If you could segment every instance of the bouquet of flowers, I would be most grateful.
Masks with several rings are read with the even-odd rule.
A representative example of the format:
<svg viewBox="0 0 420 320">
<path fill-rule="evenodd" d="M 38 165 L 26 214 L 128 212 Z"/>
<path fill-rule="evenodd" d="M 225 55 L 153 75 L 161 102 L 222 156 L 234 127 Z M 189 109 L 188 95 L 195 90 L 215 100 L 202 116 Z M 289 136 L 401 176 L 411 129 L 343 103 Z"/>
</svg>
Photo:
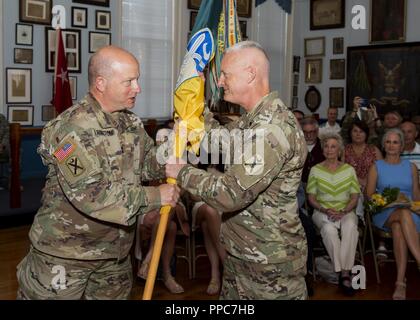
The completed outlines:
<svg viewBox="0 0 420 320">
<path fill-rule="evenodd" d="M 383 190 L 382 194 L 376 193 L 372 195 L 370 199 L 365 200 L 364 205 L 365 209 L 371 214 L 373 215 L 381 211 L 383 208 L 388 207 L 399 199 L 398 204 L 402 205 L 405 203 L 409 205 L 410 201 L 402 194 L 400 194 L 399 188 L 392 188 L 388 187 Z"/>
</svg>

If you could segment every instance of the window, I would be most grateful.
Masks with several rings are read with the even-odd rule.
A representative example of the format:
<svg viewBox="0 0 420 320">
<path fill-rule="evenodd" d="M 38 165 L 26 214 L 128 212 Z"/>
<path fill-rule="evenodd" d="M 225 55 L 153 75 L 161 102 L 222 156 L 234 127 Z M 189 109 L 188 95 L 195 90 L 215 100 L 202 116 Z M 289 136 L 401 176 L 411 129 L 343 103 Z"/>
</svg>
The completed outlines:
<svg viewBox="0 0 420 320">
<path fill-rule="evenodd" d="M 173 0 L 122 0 L 122 47 L 130 51 L 137 57 L 140 62 L 140 84 L 142 91 L 138 96 L 133 111 L 143 119 L 147 118 L 164 119 L 172 118 L 173 85 L 172 66 L 172 53 L 174 45 L 172 34 L 173 23 L 172 19 L 173 15 Z"/>
</svg>

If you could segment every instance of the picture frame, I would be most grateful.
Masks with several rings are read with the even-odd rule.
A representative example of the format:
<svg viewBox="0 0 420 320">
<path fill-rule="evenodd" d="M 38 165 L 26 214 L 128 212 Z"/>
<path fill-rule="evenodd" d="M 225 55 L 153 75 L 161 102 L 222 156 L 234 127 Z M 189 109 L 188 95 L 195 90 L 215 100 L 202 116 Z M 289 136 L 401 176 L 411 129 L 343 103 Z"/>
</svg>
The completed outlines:
<svg viewBox="0 0 420 320">
<path fill-rule="evenodd" d="M 108 0 L 73 0 L 73 3 L 87 4 L 92 5 L 98 6 L 109 7 L 110 1 Z"/>
<path fill-rule="evenodd" d="M 199 11 L 190 11 L 190 20 L 189 29 L 191 32 L 194 26 L 195 22 L 198 12 Z"/>
<path fill-rule="evenodd" d="M 52 10 L 52 0 L 19 0 L 19 22 L 27 22 L 37 24 L 42 24 L 49 25 L 51 24 L 52 16 L 51 12 Z"/>
<path fill-rule="evenodd" d="M 42 112 L 41 121 L 46 122 L 47 122 L 54 119 L 57 116 L 56 111 L 53 105 L 42 105 Z"/>
<path fill-rule="evenodd" d="M 111 44 L 111 33 L 97 32 L 89 32 L 89 53 L 93 53 L 97 51 L 99 49 L 103 47 Z"/>
<path fill-rule="evenodd" d="M 298 86 L 296 85 L 294 85 L 292 89 L 292 96 L 297 96 L 298 94 Z"/>
<path fill-rule="evenodd" d="M 33 44 L 33 25 L 28 24 L 16 23 L 15 40 L 15 44 L 17 45 L 21 45 L 32 46 Z"/>
<path fill-rule="evenodd" d="M 17 64 L 33 64 L 33 49 L 25 48 L 14 48 L 14 63 Z"/>
<path fill-rule="evenodd" d="M 319 56 L 324 56 L 325 54 L 325 37 L 315 37 L 313 38 L 305 38 L 304 41 L 304 56 L 306 57 Z"/>
<path fill-rule="evenodd" d="M 69 76 L 69 80 L 70 88 L 71 92 L 72 100 L 77 100 L 77 77 L 73 76 Z"/>
<path fill-rule="evenodd" d="M 298 85 L 299 83 L 299 74 L 293 74 L 293 83 L 294 85 Z"/>
<path fill-rule="evenodd" d="M 9 105 L 8 108 L 7 118 L 9 123 L 20 123 L 21 126 L 33 126 L 34 112 L 33 113 L 34 107 L 31 105 Z"/>
<path fill-rule="evenodd" d="M 305 82 L 308 83 L 321 83 L 322 81 L 322 59 L 306 59 L 305 74 Z"/>
<path fill-rule="evenodd" d="M 344 108 L 344 87 L 330 87 L 329 90 L 329 105 L 330 107 L 339 108 Z"/>
<path fill-rule="evenodd" d="M 73 73 L 81 73 L 81 34 L 80 30 L 76 29 L 66 29 L 62 30 L 62 34 L 64 49 L 66 56 L 67 64 L 67 68 L 68 72 Z M 54 72 L 55 70 L 56 37 L 56 30 L 47 26 L 45 29 L 45 49 L 46 57 L 45 55 L 46 72 Z"/>
<path fill-rule="evenodd" d="M 74 27 L 83 28 L 87 28 L 88 16 L 88 10 L 87 8 L 79 7 L 72 7 L 71 10 L 71 26 Z"/>
<path fill-rule="evenodd" d="M 333 54 L 343 54 L 344 52 L 344 38 L 342 37 L 335 37 L 337 38 L 333 38 Z"/>
<path fill-rule="evenodd" d="M 335 79 L 333 80 L 341 79 L 345 79 L 345 59 L 331 59 L 330 62 L 330 79 Z"/>
<path fill-rule="evenodd" d="M 23 104 L 32 102 L 32 70 L 23 68 L 6 68 L 6 104 Z"/>
<path fill-rule="evenodd" d="M 310 0 L 310 30 L 330 29 L 337 28 L 344 28 L 345 24 L 345 0 Z"/>
<path fill-rule="evenodd" d="M 369 43 L 380 43 L 403 42 L 405 41 L 406 25 L 406 0 L 376 0 L 374 1 L 370 0 L 370 24 Z"/>
<path fill-rule="evenodd" d="M 111 12 L 109 11 L 96 10 L 95 15 L 96 16 L 95 23 L 95 28 L 99 30 L 111 30 Z"/>
<path fill-rule="evenodd" d="M 245 20 L 239 20 L 239 25 L 241 33 L 242 39 L 246 39 L 248 38 L 247 31 L 247 21 Z"/>
<path fill-rule="evenodd" d="M 298 108 L 298 97 L 292 97 L 292 100 L 291 107 L 292 105 L 291 109 L 294 110 Z"/>
<path fill-rule="evenodd" d="M 409 119 L 416 115 L 420 115 L 419 105 L 420 99 L 420 92 L 419 88 L 420 80 L 420 74 L 415 70 L 420 70 L 420 42 L 408 42 L 410 43 L 387 44 L 349 47 L 347 49 L 346 100 L 346 108 L 349 112 L 353 106 L 352 102 L 355 96 L 359 96 L 367 99 L 375 106 L 379 116 L 383 116 L 386 112 L 396 110 L 405 118 Z"/>
<path fill-rule="evenodd" d="M 310 86 L 307 91 L 305 95 L 305 104 L 306 106 L 312 113 L 316 111 L 319 107 L 321 103 L 321 95 L 318 89 L 314 86 Z"/>
<path fill-rule="evenodd" d="M 236 7 L 237 11 L 238 17 L 241 17 L 250 18 L 252 14 L 252 0 L 237 0 L 236 5 L 238 6 Z"/>
<path fill-rule="evenodd" d="M 188 0 L 188 1 L 187 5 L 188 9 L 197 10 L 199 10 L 201 4 L 201 0 Z"/>
</svg>

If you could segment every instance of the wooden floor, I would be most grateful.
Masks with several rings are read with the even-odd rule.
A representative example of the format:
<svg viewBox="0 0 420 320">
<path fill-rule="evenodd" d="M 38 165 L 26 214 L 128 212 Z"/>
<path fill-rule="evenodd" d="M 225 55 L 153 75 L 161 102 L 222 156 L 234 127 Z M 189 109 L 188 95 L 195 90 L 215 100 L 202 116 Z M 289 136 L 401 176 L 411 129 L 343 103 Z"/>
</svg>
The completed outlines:
<svg viewBox="0 0 420 320">
<path fill-rule="evenodd" d="M 29 226 L 22 226 L 0 230 L 0 300 L 11 300 L 15 299 L 17 286 L 16 275 L 16 266 L 24 256 L 28 250 L 29 245 L 28 234 Z M 197 278 L 193 280 L 188 279 L 186 263 L 178 258 L 176 278 L 185 289 L 185 293 L 177 295 L 170 294 L 159 280 L 156 282 L 153 299 L 160 300 L 197 300 L 210 299 L 214 300 L 218 298 L 217 296 L 208 296 L 205 292 L 208 284 L 210 268 L 206 257 L 198 260 L 197 273 Z M 393 290 L 393 284 L 395 280 L 395 268 L 393 263 L 388 263 L 381 267 L 382 284 L 377 286 L 372 267 L 372 261 L 370 257 L 366 255 L 367 280 L 368 278 L 367 289 L 359 291 L 352 299 L 372 300 L 390 300 Z M 319 280 L 315 284 L 315 293 L 311 300 L 340 300 L 349 298 L 341 294 L 337 286 Z M 420 274 L 417 270 L 415 264 L 409 264 L 407 274 L 408 283 L 407 294 L 408 299 L 420 300 Z M 144 281 L 136 280 L 133 288 L 132 299 L 141 299 L 144 286 Z"/>
</svg>

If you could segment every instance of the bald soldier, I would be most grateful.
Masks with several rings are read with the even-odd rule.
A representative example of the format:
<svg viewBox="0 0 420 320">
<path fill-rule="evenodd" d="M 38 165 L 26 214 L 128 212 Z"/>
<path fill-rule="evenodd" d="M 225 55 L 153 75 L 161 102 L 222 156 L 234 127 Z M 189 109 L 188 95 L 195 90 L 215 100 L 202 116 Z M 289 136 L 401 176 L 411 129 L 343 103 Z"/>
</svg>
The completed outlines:
<svg viewBox="0 0 420 320">
<path fill-rule="evenodd" d="M 303 166 L 306 158 L 307 150 L 303 134 L 293 114 L 278 97 L 277 92 L 270 92 L 269 79 L 269 62 L 266 54 L 259 44 L 249 41 L 243 41 L 226 50 L 221 66 L 221 74 L 218 85 L 223 88 L 225 101 L 238 104 L 246 111 L 238 120 L 229 124 L 227 129 L 236 129 L 235 140 L 241 135 L 244 149 L 238 160 L 226 165 L 224 175 L 217 176 L 189 165 L 181 164 L 167 164 L 166 171 L 168 176 L 176 177 L 179 185 L 192 194 L 200 197 L 208 204 L 224 214 L 221 230 L 221 240 L 228 253 L 224 263 L 223 285 L 221 295 L 221 299 L 305 299 L 307 295 L 305 282 L 307 246 L 304 231 L 298 216 L 296 193 L 299 185 Z M 206 113 L 205 117 L 206 131 L 221 127 L 212 117 L 211 113 Z M 231 148 L 231 156 L 236 151 L 242 148 Z"/>
<path fill-rule="evenodd" d="M 141 185 L 144 180 L 165 178 L 164 167 L 157 163 L 154 143 L 145 131 L 141 120 L 129 110 L 135 105 L 136 96 L 141 90 L 138 83 L 139 75 L 139 64 L 134 56 L 121 48 L 110 46 L 100 50 L 92 56 L 89 62 L 89 93 L 78 103 L 61 114 L 45 126 L 38 151 L 48 169 L 46 185 L 43 191 L 42 205 L 37 214 L 29 234 L 31 242 L 30 252 L 18 266 L 17 275 L 19 284 L 18 299 L 125 299 L 129 297 L 132 285 L 132 271 L 129 253 L 133 240 L 137 216 L 165 205 L 175 206 L 179 197 L 179 187 L 164 184 L 158 187 L 146 187 Z"/>
</svg>

